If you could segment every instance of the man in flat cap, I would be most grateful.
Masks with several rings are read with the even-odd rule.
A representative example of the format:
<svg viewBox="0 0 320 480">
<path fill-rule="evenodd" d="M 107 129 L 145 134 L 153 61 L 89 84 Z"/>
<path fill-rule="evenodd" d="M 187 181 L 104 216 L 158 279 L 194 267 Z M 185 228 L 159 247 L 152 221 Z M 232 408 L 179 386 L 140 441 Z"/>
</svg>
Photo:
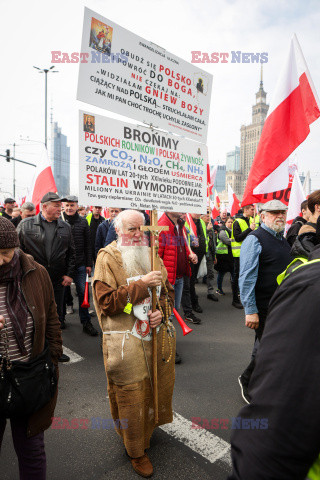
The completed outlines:
<svg viewBox="0 0 320 480">
<path fill-rule="evenodd" d="M 70 225 L 59 218 L 61 213 L 61 199 L 55 192 L 49 192 L 41 199 L 41 211 L 38 215 L 22 220 L 17 228 L 20 242 L 20 246 L 23 251 L 33 256 L 35 260 L 46 268 L 52 281 L 59 319 L 62 329 L 66 328 L 63 309 L 64 293 L 65 286 L 70 286 L 75 273 L 75 249 Z M 60 361 L 67 361 L 68 357 L 64 355 Z"/>
<path fill-rule="evenodd" d="M 70 225 L 74 242 L 76 254 L 76 264 L 75 273 L 73 280 L 75 284 L 78 297 L 80 322 L 81 322 L 83 328 L 83 332 L 91 336 L 97 336 L 98 332 L 91 323 L 91 318 L 87 308 L 82 308 L 81 306 L 83 302 L 86 282 L 86 275 L 91 275 L 92 263 L 92 254 L 90 234 L 90 229 L 87 221 L 78 214 L 78 197 L 70 195 L 62 199 L 64 210 L 61 214 L 62 219 Z"/>
<path fill-rule="evenodd" d="M 277 276 L 284 271 L 292 259 L 290 253 L 290 246 L 283 236 L 286 222 L 286 214 L 288 207 L 278 200 L 273 200 L 263 204 L 261 215 L 261 226 L 249 234 L 242 244 L 240 256 L 240 269 L 239 284 L 241 301 L 245 311 L 245 323 L 247 327 L 255 330 L 255 345 L 249 366 L 238 379 L 241 389 L 243 399 L 250 404 L 250 396 L 248 392 L 249 383 L 255 364 L 255 354 L 262 336 L 268 311 L 269 303 L 277 287 Z"/>
<path fill-rule="evenodd" d="M 12 218 L 12 213 L 16 202 L 15 201 L 13 198 L 6 198 L 4 201 L 4 206 L 5 210 L 4 211 L 1 215 L 5 218 L 9 219 L 10 221 Z"/>
</svg>

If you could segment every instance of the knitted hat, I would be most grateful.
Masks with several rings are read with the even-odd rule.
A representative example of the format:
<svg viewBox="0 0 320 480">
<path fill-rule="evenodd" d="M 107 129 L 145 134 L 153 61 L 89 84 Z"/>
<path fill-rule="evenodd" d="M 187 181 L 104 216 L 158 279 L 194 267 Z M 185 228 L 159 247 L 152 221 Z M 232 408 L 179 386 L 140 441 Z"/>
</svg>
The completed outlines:
<svg viewBox="0 0 320 480">
<path fill-rule="evenodd" d="M 0 217 L 0 249 L 8 249 L 12 248 L 19 247 L 19 240 L 18 235 L 14 226 L 11 221 L 1 216 Z"/>
</svg>

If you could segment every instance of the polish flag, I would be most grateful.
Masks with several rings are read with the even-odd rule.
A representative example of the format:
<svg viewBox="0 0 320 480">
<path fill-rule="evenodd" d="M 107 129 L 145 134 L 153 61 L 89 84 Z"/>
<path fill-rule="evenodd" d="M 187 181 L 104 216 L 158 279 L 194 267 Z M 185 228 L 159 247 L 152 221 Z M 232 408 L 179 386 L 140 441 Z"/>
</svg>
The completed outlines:
<svg viewBox="0 0 320 480">
<path fill-rule="evenodd" d="M 212 171 L 211 174 L 211 182 L 213 186 L 214 186 L 217 173 L 217 168 L 219 167 L 215 166 Z"/>
<path fill-rule="evenodd" d="M 104 208 L 103 211 L 103 215 L 105 219 L 111 218 L 110 217 L 109 209 L 108 208 Z"/>
<path fill-rule="evenodd" d="M 215 167 L 215 168 L 212 175 L 211 175 L 209 162 L 208 164 L 207 162 L 207 197 L 211 197 L 209 196 L 213 194 L 213 188 L 217 170 L 217 167 Z"/>
<path fill-rule="evenodd" d="M 320 115 L 320 103 L 296 35 L 294 35 L 291 42 L 289 56 L 278 81 L 273 102 L 265 122 L 247 182 L 243 198 L 242 205 L 259 202 L 261 201 L 261 195 L 286 188 L 289 181 L 288 167 L 289 163 L 289 157 L 306 138 L 310 131 L 310 126 Z"/>
<path fill-rule="evenodd" d="M 215 189 L 215 194 L 214 201 L 212 204 L 211 209 L 212 207 L 211 215 L 213 219 L 215 219 L 219 216 L 220 212 L 219 210 L 220 208 L 220 199 Z"/>
<path fill-rule="evenodd" d="M 300 215 L 301 211 L 301 203 L 306 200 L 306 196 L 301 183 L 299 176 L 298 171 L 296 171 L 294 177 L 291 190 L 290 198 L 288 206 L 287 217 L 285 231 L 287 231 L 295 218 Z"/>
<path fill-rule="evenodd" d="M 26 201 L 26 196 L 18 196 L 18 200 L 17 203 L 20 208 Z"/>
<path fill-rule="evenodd" d="M 228 184 L 228 196 L 229 210 L 232 217 L 239 211 L 240 207 L 240 203 L 236 195 L 233 191 L 232 187 Z"/>
<path fill-rule="evenodd" d="M 197 229 L 194 221 L 190 213 L 187 213 L 186 215 L 188 225 L 189 224 L 191 232 L 190 232 L 193 236 L 197 238 Z"/>
<path fill-rule="evenodd" d="M 38 167 L 34 176 L 31 201 L 35 205 L 37 214 L 39 213 L 41 200 L 44 195 L 49 192 L 53 192 L 57 193 L 57 189 L 54 178 L 51 166 L 48 157 L 47 151 L 48 150 L 44 149 L 42 157 Z"/>
</svg>

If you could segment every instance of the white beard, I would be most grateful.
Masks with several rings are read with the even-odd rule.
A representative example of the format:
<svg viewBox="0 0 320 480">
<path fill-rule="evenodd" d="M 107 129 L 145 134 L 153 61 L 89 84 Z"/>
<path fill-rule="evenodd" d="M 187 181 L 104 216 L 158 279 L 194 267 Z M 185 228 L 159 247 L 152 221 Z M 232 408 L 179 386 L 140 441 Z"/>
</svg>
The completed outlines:
<svg viewBox="0 0 320 480">
<path fill-rule="evenodd" d="M 125 271 L 126 271 L 129 277 L 148 273 L 151 271 L 150 250 L 149 246 L 121 246 L 118 241 L 117 247 L 121 254 Z"/>
<path fill-rule="evenodd" d="M 284 231 L 285 227 L 285 222 L 273 221 L 269 219 L 265 219 L 265 221 L 264 223 L 271 229 L 277 233 L 280 233 Z"/>
</svg>

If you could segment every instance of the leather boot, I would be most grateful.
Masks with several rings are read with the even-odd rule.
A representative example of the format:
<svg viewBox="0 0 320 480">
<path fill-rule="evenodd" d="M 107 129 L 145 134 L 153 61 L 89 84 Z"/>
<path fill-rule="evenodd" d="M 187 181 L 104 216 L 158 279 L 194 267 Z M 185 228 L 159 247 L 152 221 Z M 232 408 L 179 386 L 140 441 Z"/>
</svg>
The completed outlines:
<svg viewBox="0 0 320 480">
<path fill-rule="evenodd" d="M 150 478 L 153 474 L 153 468 L 147 454 L 146 453 L 142 456 L 137 458 L 130 458 L 130 459 L 132 466 L 136 473 L 145 478 Z"/>
</svg>

